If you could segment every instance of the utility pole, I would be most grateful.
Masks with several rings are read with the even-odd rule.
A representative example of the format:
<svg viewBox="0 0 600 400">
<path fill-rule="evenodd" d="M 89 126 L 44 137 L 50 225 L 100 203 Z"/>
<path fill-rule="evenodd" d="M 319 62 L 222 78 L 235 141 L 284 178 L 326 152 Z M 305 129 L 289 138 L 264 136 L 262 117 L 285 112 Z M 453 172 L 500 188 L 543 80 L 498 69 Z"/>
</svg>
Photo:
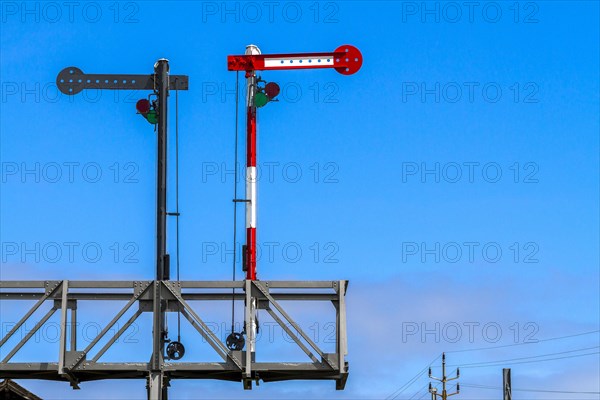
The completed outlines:
<svg viewBox="0 0 600 400">
<path fill-rule="evenodd" d="M 509 368 L 504 368 L 503 371 L 503 400 L 512 400 L 512 393 L 511 374 L 511 369 Z"/>
<path fill-rule="evenodd" d="M 429 378 L 433 379 L 442 383 L 442 393 L 438 394 L 436 388 L 433 388 L 431 382 L 429 385 L 429 391 L 432 395 L 432 399 L 437 399 L 438 396 L 445 400 L 449 397 L 459 394 L 460 390 L 459 384 L 457 382 L 456 388 L 456 392 L 452 393 L 447 393 L 446 383 L 458 379 L 460 376 L 460 371 L 457 367 L 456 376 L 452 378 L 447 378 L 446 374 L 446 370 L 445 353 L 442 353 L 442 378 L 437 378 L 432 376 L 431 366 L 429 369 Z"/>
</svg>

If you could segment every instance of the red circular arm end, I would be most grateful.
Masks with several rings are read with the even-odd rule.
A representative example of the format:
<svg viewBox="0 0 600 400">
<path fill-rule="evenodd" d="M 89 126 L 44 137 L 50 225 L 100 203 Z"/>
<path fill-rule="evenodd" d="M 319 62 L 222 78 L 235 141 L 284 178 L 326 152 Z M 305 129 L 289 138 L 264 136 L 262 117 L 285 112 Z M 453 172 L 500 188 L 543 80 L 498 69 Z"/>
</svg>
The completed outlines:
<svg viewBox="0 0 600 400">
<path fill-rule="evenodd" d="M 363 60 L 361 52 L 355 47 L 351 45 L 342 45 L 334 51 L 336 57 L 334 61 L 335 69 L 340 73 L 346 75 L 350 75 L 355 73 L 361 68 Z"/>
</svg>

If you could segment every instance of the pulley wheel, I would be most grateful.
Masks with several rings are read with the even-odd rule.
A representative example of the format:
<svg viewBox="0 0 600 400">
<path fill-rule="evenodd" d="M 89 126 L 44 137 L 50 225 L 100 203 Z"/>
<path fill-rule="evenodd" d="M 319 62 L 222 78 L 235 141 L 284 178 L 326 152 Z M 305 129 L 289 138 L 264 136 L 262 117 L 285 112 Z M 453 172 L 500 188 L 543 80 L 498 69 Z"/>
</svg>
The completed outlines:
<svg viewBox="0 0 600 400">
<path fill-rule="evenodd" d="M 184 355 L 185 353 L 185 349 L 182 343 L 181 343 L 177 341 L 173 341 L 168 344 L 168 345 L 166 349 L 167 357 L 170 359 L 177 360 L 181 359 Z"/>
<path fill-rule="evenodd" d="M 234 351 L 239 351 L 243 349 L 245 344 L 245 340 L 242 334 L 241 333 L 232 332 L 226 339 L 226 344 L 228 349 Z"/>
</svg>

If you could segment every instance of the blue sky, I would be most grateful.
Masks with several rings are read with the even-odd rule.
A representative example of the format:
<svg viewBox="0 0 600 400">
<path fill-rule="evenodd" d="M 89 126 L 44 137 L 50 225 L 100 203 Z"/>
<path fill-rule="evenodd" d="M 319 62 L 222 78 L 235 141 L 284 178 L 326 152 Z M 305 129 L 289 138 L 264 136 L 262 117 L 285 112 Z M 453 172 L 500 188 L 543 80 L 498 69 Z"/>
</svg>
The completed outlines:
<svg viewBox="0 0 600 400">
<path fill-rule="evenodd" d="M 190 75 L 190 91 L 179 93 L 181 248 L 181 278 L 187 280 L 231 280 L 233 155 L 235 73 L 226 70 L 226 56 L 241 53 L 252 42 L 265 53 L 331 51 L 345 43 L 356 45 L 365 57 L 361 71 L 347 77 L 330 70 L 264 72 L 262 78 L 281 84 L 280 101 L 260 109 L 258 243 L 262 250 L 258 271 L 259 279 L 349 279 L 348 308 L 350 377 L 345 392 L 335 392 L 332 382 L 264 384 L 252 392 L 242 392 L 240 384 L 203 381 L 173 382 L 172 398 L 387 398 L 443 352 L 503 345 L 510 347 L 449 353 L 449 365 L 461 365 L 598 347 L 598 332 L 528 345 L 521 343 L 599 330 L 599 8 L 597 2 L 447 2 L 79 2 L 71 8 L 61 2 L 2 2 L 0 30 L 1 118 L 0 122 L 2 279 L 152 279 L 154 274 L 154 214 L 155 138 L 151 126 L 135 113 L 135 102 L 147 93 L 90 91 L 71 98 L 58 93 L 54 84 L 57 72 L 73 64 L 88 73 L 150 73 L 157 58 L 168 57 L 172 73 Z M 596 355 L 512 365 L 514 388 L 599 392 L 600 357 Z M 84 383 L 81 391 L 71 391 L 66 383 L 23 381 L 24 385 L 46 399 L 145 398 L 143 381 Z M 474 384 L 500 387 L 502 366 L 462 369 L 463 399 L 499 398 L 500 390 L 469 387 Z M 123 343 L 108 359 L 147 358 L 148 322 L 141 321 L 131 343 Z M 332 315 L 321 309 L 297 311 L 324 347 Z M 56 356 L 50 329 L 36 344 L 22 349 L 21 359 Z M 520 399 L 588 399 L 599 395 L 519 392 Z M 2 334 L 22 310 L 17 304 L 2 302 Z M 396 398 L 419 398 L 428 379 L 422 375 Z M 89 324 L 103 324 L 112 309 L 90 309 Z M 273 356 L 286 347 L 280 331 L 264 349 Z M 210 312 L 216 327 L 228 322 L 227 306 Z M 174 161 L 174 95 L 171 99 L 170 160 Z M 174 254 L 174 223 L 169 226 L 169 251 Z M 457 341 L 450 332 L 458 326 L 462 334 Z M 174 209 L 174 191 L 170 191 L 169 208 Z M 597 348 L 566 355 L 597 352 Z"/>
</svg>

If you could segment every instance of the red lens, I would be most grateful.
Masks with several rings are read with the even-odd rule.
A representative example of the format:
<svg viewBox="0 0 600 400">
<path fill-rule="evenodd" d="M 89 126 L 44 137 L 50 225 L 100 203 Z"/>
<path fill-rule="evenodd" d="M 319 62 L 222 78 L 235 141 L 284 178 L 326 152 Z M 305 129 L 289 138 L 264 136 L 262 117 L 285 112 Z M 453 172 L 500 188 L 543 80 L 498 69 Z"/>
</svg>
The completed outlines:
<svg viewBox="0 0 600 400">
<path fill-rule="evenodd" d="M 273 82 L 269 82 L 265 87 L 265 94 L 271 99 L 272 99 L 277 96 L 280 92 L 280 88 L 278 84 Z"/>
<path fill-rule="evenodd" d="M 136 104 L 136 110 L 141 114 L 146 114 L 150 111 L 151 105 L 150 106 L 150 101 L 146 99 L 140 99 Z"/>
</svg>

